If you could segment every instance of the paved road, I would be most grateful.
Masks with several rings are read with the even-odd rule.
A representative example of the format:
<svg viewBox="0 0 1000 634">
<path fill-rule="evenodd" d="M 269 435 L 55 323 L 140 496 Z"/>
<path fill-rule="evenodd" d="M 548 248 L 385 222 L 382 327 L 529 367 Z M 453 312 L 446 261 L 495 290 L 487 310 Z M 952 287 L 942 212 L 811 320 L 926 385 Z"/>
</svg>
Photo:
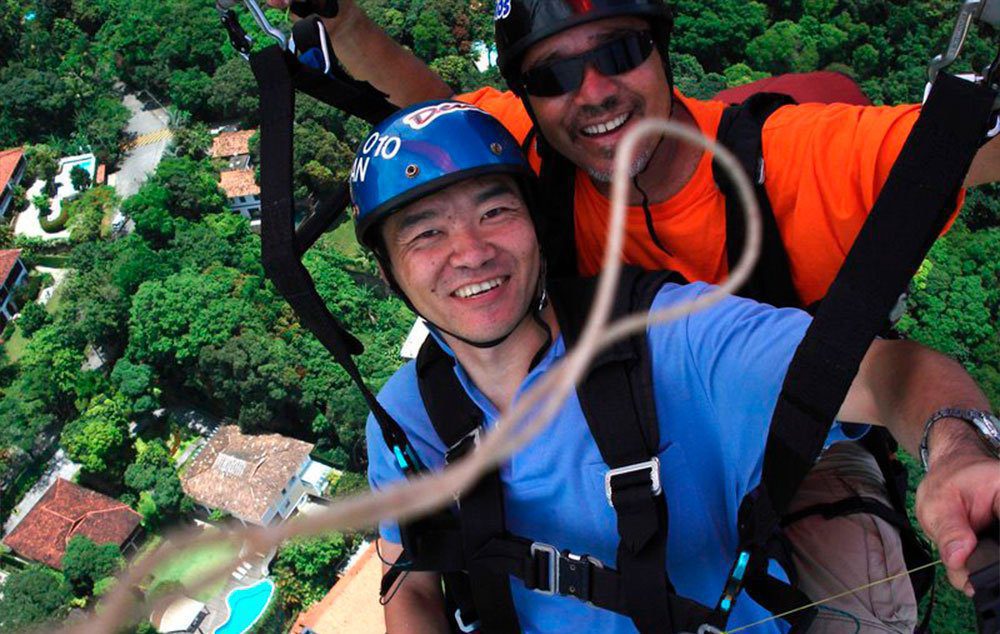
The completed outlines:
<svg viewBox="0 0 1000 634">
<path fill-rule="evenodd" d="M 9 534 L 36 504 L 48 489 L 58 478 L 71 479 L 80 471 L 80 465 L 69 460 L 62 449 L 59 449 L 50 460 L 41 478 L 25 495 L 17 505 L 4 525 L 4 535 Z"/>
<path fill-rule="evenodd" d="M 113 185 L 119 196 L 123 199 L 136 193 L 147 178 L 156 168 L 170 140 L 167 122 L 169 118 L 163 109 L 144 109 L 142 102 L 133 95 L 127 93 L 122 102 L 133 113 L 126 128 L 126 132 L 133 134 L 141 143 L 129 150 L 119 171 L 109 176 L 109 184 Z M 120 219 L 116 215 L 115 222 Z"/>
</svg>

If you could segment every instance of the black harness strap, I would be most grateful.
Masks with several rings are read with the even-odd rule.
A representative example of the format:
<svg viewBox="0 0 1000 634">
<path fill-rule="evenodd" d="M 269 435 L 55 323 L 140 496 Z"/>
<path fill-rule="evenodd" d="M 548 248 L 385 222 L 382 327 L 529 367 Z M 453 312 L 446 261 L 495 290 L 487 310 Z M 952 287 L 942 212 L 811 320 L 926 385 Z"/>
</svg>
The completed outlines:
<svg viewBox="0 0 1000 634">
<path fill-rule="evenodd" d="M 754 598 L 765 584 L 766 566 L 759 559 L 799 485 L 820 454 L 831 425 L 873 339 L 880 332 L 888 314 L 944 226 L 969 167 L 984 137 L 996 92 L 941 73 L 869 217 L 790 364 L 771 422 L 760 485 L 745 498 L 740 510 L 740 531 L 744 549 L 755 560 L 745 586 Z"/>
<path fill-rule="evenodd" d="M 293 132 L 295 88 L 309 82 L 309 74 L 297 68 L 301 65 L 275 45 L 250 56 L 250 62 L 260 90 L 262 223 L 261 230 L 263 268 L 277 289 L 299 316 L 301 323 L 313 333 L 347 372 L 361 392 L 381 428 L 387 444 L 398 456 L 407 472 L 416 472 L 421 466 L 403 431 L 380 404 L 364 382 L 352 356 L 363 353 L 363 345 L 334 318 L 320 297 L 310 276 L 302 263 L 295 233 L 293 186 Z M 379 116 L 385 109 L 375 108 L 375 99 L 361 96 L 357 87 L 355 96 L 373 109 L 372 115 Z M 335 105 L 356 111 L 357 102 L 351 100 L 346 97 L 334 101 Z M 334 91 L 328 86 L 324 91 Z"/>
<path fill-rule="evenodd" d="M 490 540 L 505 533 L 505 522 L 502 484 L 497 470 L 486 475 L 469 491 L 460 496 L 458 503 L 461 518 L 460 529 L 475 610 L 483 630 L 490 632 L 519 632 L 519 626 L 507 574 L 490 569 L 476 559 L 475 554 Z M 449 449 L 446 457 L 449 463 L 461 458 L 477 447 L 485 416 L 457 381 L 454 371 L 454 359 L 443 351 L 432 338 L 428 338 L 419 353 L 416 363 L 419 388 L 424 405 L 439 437 Z M 461 619 L 467 623 L 471 617 L 464 612 Z"/>
<path fill-rule="evenodd" d="M 763 160 L 761 131 L 766 119 L 780 107 L 796 103 L 787 95 L 772 93 L 757 93 L 739 105 L 729 107 L 724 111 L 716 138 L 735 154 L 754 186 L 761 213 L 763 234 L 760 256 L 751 276 L 737 294 L 779 307 L 800 306 L 800 300 L 791 278 L 789 261 L 764 184 L 766 174 Z M 746 233 L 744 213 L 732 179 L 716 160 L 713 164 L 713 173 L 716 184 L 725 196 L 726 206 L 726 251 L 729 270 L 733 270 L 741 256 Z"/>
<path fill-rule="evenodd" d="M 548 277 L 552 279 L 572 278 L 578 274 L 574 216 L 576 167 L 573 163 L 551 148 L 547 142 L 532 129 L 525 141 L 536 138 L 539 155 L 542 159 L 539 176 L 539 185 L 538 189 L 546 226 L 545 230 L 540 232 L 541 249 L 546 255 Z"/>
<path fill-rule="evenodd" d="M 683 616 L 671 613 L 671 604 L 661 598 L 676 594 L 665 570 L 668 512 L 659 481 L 659 432 L 651 381 L 652 374 L 645 335 L 617 343 L 598 356 L 577 392 L 591 432 L 606 464 L 610 467 L 605 483 L 608 500 L 616 512 L 619 537 L 617 562 L 624 584 L 627 612 L 641 632 L 672 631 L 682 627 Z M 594 297 L 595 279 L 567 281 L 552 284 L 550 290 L 568 348 L 574 346 L 589 312 L 590 304 L 579 299 Z M 613 313 L 617 316 L 629 313 L 636 305 L 648 308 L 655 292 L 667 281 L 680 281 L 679 276 L 670 272 L 643 275 L 639 270 L 627 267 L 623 272 Z M 611 394 L 631 396 L 627 398 L 609 398 Z"/>
</svg>

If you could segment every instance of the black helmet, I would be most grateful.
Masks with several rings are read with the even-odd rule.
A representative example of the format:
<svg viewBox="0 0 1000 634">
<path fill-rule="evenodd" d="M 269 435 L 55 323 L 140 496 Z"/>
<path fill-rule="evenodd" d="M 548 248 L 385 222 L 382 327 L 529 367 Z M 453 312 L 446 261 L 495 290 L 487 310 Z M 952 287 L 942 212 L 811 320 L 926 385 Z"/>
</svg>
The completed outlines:
<svg viewBox="0 0 1000 634">
<path fill-rule="evenodd" d="M 620 16 L 635 16 L 649 19 L 661 57 L 667 64 L 667 48 L 672 22 L 671 12 L 663 0 L 497 0 L 494 17 L 499 69 L 511 87 L 519 92 L 520 59 L 529 47 L 546 38 L 576 26 L 601 19 Z"/>
</svg>

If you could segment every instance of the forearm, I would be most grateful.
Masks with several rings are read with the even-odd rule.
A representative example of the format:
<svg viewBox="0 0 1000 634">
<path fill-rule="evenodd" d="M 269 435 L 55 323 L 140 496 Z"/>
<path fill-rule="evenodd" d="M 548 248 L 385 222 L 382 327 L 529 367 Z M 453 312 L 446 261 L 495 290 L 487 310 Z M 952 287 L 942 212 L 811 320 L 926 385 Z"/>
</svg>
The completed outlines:
<svg viewBox="0 0 1000 634">
<path fill-rule="evenodd" d="M 422 101 L 451 97 L 452 89 L 411 52 L 393 40 L 363 13 L 353 0 L 340 0 L 340 14 L 336 18 L 324 20 L 337 56 L 348 72 L 357 79 L 367 81 L 389 96 L 389 101 L 401 107 Z"/>
<path fill-rule="evenodd" d="M 913 455 L 918 455 L 924 424 L 931 415 L 945 407 L 976 409 L 990 409 L 986 397 L 961 365 L 948 357 L 913 342 L 901 341 L 876 341 L 869 350 L 842 411 L 841 419 L 871 422 L 885 426 L 905 449 Z M 945 453 L 972 451 L 983 452 L 974 430 L 961 422 L 942 420 L 934 426 L 930 441 L 932 460 Z"/>
<path fill-rule="evenodd" d="M 448 634 L 450 629 L 446 621 L 443 595 L 440 575 L 428 572 L 411 572 L 401 574 L 394 588 L 389 591 L 389 599 L 384 608 L 384 612 L 387 634 Z M 387 561 L 396 561 L 402 551 L 401 545 L 380 539 L 382 557 Z M 389 570 L 389 566 L 383 563 L 383 576 Z"/>
</svg>

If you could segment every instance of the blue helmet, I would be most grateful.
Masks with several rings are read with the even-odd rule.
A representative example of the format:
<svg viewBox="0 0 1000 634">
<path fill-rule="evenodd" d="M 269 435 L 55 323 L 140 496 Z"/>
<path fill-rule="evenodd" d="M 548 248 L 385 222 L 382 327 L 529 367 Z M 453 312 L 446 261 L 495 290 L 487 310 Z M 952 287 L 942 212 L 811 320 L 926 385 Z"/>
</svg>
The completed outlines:
<svg viewBox="0 0 1000 634">
<path fill-rule="evenodd" d="M 459 101 L 432 101 L 415 105 L 399 111 L 375 127 L 357 151 L 350 175 L 350 187 L 358 241 L 371 248 L 377 243 L 368 235 L 384 218 L 410 203 L 459 181 L 485 174 L 512 174 L 522 183 L 533 179 L 534 175 L 517 141 L 498 120 L 477 107 Z"/>
</svg>

